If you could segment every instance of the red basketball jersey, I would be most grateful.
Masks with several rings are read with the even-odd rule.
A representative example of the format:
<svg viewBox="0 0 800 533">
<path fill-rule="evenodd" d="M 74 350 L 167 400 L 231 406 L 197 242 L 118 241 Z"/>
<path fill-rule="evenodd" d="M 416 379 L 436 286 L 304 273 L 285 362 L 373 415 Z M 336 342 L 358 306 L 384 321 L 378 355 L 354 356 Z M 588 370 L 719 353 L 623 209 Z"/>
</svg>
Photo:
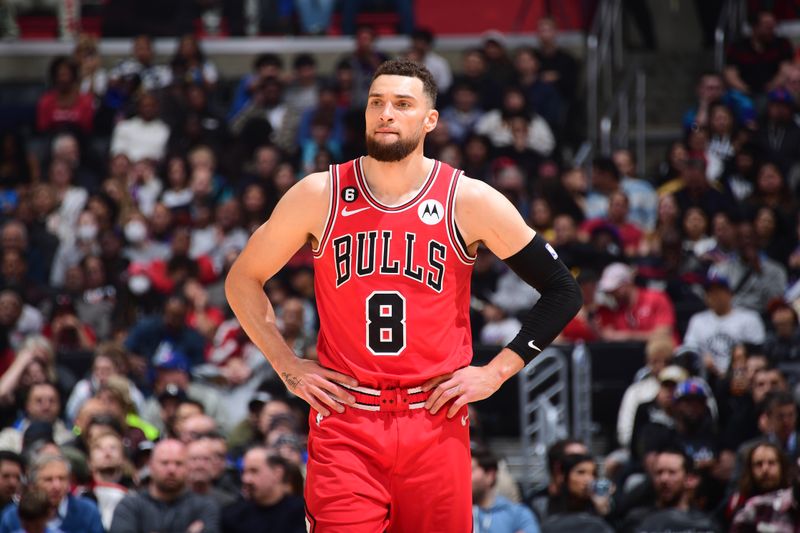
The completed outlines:
<svg viewBox="0 0 800 533">
<path fill-rule="evenodd" d="M 432 377 L 448 373 L 469 364 L 472 358 L 471 332 L 469 319 L 470 281 L 474 257 L 470 256 L 454 225 L 454 201 L 461 172 L 436 160 L 417 196 L 399 206 L 385 206 L 371 194 L 363 172 L 362 159 L 330 167 L 331 195 L 325 230 L 314 253 L 316 298 L 320 321 L 318 352 L 321 365 L 354 377 L 364 386 L 381 388 L 415 386 Z"/>
</svg>

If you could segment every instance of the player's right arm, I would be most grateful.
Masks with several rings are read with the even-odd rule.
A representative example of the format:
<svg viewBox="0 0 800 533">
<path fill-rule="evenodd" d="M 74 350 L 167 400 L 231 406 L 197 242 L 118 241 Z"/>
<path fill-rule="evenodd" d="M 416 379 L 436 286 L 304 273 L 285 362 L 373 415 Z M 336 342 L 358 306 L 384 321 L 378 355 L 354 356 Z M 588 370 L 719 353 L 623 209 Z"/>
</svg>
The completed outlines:
<svg viewBox="0 0 800 533">
<path fill-rule="evenodd" d="M 330 413 L 326 405 L 340 412 L 344 409 L 334 398 L 351 405 L 355 399 L 334 381 L 356 386 L 357 382 L 352 378 L 322 367 L 315 362 L 297 357 L 286 343 L 277 326 L 274 310 L 263 289 L 264 284 L 284 267 L 291 257 L 307 242 L 317 242 L 322 234 L 328 209 L 330 184 L 326 173 L 317 173 L 308 176 L 291 188 L 278 203 L 270 218 L 253 233 L 245 248 L 231 267 L 225 283 L 226 296 L 231 307 L 246 333 L 268 359 L 276 372 L 291 391 L 302 398 L 325 417 Z"/>
</svg>

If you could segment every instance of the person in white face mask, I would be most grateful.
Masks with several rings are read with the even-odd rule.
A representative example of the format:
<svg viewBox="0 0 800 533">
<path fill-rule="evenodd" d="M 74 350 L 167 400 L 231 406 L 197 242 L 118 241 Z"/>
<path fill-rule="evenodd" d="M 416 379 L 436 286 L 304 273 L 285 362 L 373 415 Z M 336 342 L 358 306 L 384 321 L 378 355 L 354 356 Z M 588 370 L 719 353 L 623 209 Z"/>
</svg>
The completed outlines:
<svg viewBox="0 0 800 533">
<path fill-rule="evenodd" d="M 133 213 L 125 224 L 123 230 L 124 235 L 127 245 L 122 254 L 132 263 L 148 264 L 155 260 L 165 260 L 169 255 L 169 245 L 157 242 L 151 238 L 146 219 L 141 213 Z"/>
<path fill-rule="evenodd" d="M 50 284 L 55 287 L 63 287 L 65 275 L 68 268 L 81 262 L 85 256 L 99 254 L 100 248 L 98 241 L 99 227 L 96 215 L 91 211 L 85 208 L 79 216 L 73 239 L 69 240 L 62 240 L 58 248 L 54 259 L 50 277 Z"/>
</svg>

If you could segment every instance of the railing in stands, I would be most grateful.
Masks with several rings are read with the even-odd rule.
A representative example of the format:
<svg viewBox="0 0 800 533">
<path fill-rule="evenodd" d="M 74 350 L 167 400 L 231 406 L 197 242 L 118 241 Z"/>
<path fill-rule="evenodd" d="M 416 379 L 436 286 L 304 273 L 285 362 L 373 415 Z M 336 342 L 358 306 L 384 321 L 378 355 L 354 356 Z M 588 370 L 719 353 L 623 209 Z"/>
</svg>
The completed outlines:
<svg viewBox="0 0 800 533">
<path fill-rule="evenodd" d="M 586 41 L 587 95 L 587 141 L 578 153 L 576 164 L 587 163 L 594 154 L 609 156 L 615 147 L 628 147 L 630 140 L 630 122 L 632 111 L 635 116 L 635 150 L 639 175 L 645 172 L 646 96 L 646 79 L 643 70 L 636 65 L 626 65 L 622 40 L 622 0 L 600 0 L 591 29 Z M 615 123 L 619 129 L 616 139 L 612 139 L 612 129 Z"/>
<path fill-rule="evenodd" d="M 522 483 L 528 487 L 542 484 L 547 478 L 546 451 L 549 446 L 558 439 L 568 436 L 590 443 L 592 434 L 592 393 L 591 358 L 585 345 L 580 343 L 572 347 L 552 347 L 547 349 L 524 369 L 519 376 L 520 425 L 521 447 L 525 468 Z"/>
<path fill-rule="evenodd" d="M 715 32 L 715 40 L 714 59 L 715 67 L 718 71 L 722 71 L 724 64 L 726 43 L 741 36 L 747 17 L 747 9 L 746 0 L 726 0 L 723 5 Z"/>
</svg>

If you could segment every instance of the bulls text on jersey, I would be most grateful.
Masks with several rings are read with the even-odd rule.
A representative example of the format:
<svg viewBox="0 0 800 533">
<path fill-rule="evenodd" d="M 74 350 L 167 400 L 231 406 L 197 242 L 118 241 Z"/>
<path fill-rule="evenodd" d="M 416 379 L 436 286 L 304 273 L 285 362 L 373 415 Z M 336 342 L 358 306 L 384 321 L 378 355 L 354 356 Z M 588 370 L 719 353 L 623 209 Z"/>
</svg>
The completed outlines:
<svg viewBox="0 0 800 533">
<path fill-rule="evenodd" d="M 417 237 L 415 233 L 406 231 L 399 240 L 391 230 L 376 230 L 351 234 L 344 234 L 333 239 L 332 244 L 336 268 L 336 284 L 337 288 L 351 280 L 354 273 L 358 278 L 374 275 L 401 275 L 425 285 L 437 292 L 442 292 L 445 270 L 447 249 L 445 245 L 432 239 L 426 243 L 416 243 Z M 402 260 L 392 259 L 392 251 L 395 246 L 404 247 Z M 402 244 L 396 243 L 401 240 Z"/>
</svg>

